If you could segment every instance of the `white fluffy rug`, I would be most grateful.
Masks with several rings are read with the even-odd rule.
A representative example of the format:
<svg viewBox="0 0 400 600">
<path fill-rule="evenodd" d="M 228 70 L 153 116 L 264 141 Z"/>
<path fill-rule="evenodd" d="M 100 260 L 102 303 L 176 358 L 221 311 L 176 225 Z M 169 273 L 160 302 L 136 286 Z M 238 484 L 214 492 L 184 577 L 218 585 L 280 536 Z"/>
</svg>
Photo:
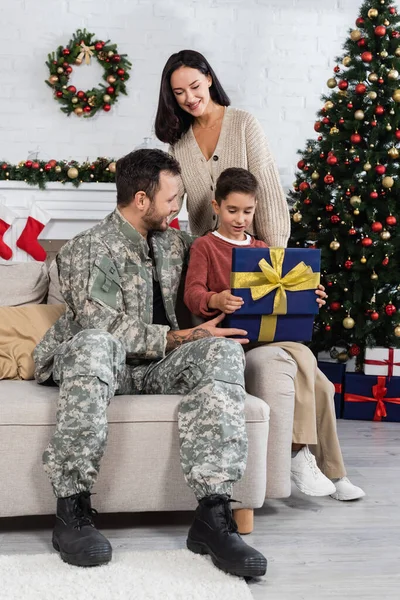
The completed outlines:
<svg viewBox="0 0 400 600">
<path fill-rule="evenodd" d="M 251 600 L 252 596 L 244 580 L 224 574 L 214 566 L 209 558 L 193 554 L 187 550 L 172 551 L 115 553 L 111 562 L 106 566 L 90 568 L 72 567 L 62 562 L 58 554 L 22 555 L 0 556 L 0 600 L 245 600 Z"/>
</svg>

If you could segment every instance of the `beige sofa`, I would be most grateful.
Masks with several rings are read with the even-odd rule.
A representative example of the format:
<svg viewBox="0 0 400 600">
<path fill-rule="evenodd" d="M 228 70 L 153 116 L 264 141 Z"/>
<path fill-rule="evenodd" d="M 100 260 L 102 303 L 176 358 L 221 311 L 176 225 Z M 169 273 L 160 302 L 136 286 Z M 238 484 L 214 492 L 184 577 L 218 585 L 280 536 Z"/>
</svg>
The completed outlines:
<svg viewBox="0 0 400 600">
<path fill-rule="evenodd" d="M 180 466 L 177 419 L 178 396 L 117 396 L 111 402 L 108 413 L 110 426 L 108 444 L 98 481 L 94 490 L 97 494 L 94 505 L 101 512 L 133 512 L 191 510 L 196 504 L 193 494 L 185 483 Z M 3 379 L 0 371 L 0 481 L 0 517 L 47 514 L 54 513 L 55 502 L 50 485 L 42 468 L 41 457 L 54 428 L 58 393 L 57 388 L 40 386 L 33 380 Z M 249 443 L 248 463 L 244 477 L 235 487 L 234 497 L 242 502 L 242 509 L 260 508 L 267 497 L 284 497 L 290 495 L 290 449 L 293 421 L 293 394 L 288 388 L 287 373 L 282 375 L 279 371 L 283 351 L 269 347 L 262 354 L 252 351 L 247 354 L 246 383 L 248 394 L 246 405 L 246 420 Z M 0 265 L 0 281 L 9 283 L 0 287 L 0 306 L 44 302 L 50 284 L 50 291 L 46 299 L 52 304 L 60 301 L 56 271 L 50 268 L 50 278 L 45 264 L 32 262 L 12 265 Z M 11 351 L 2 348 L 2 339 L 13 327 L 8 312 L 0 326 L 0 358 Z M 251 529 L 252 510 L 235 513 L 243 531 Z M 254 375 L 260 373 L 260 362 L 263 367 L 261 378 Z M 30 350 L 35 344 L 30 339 Z M 19 336 L 25 338 L 23 331 Z"/>
</svg>

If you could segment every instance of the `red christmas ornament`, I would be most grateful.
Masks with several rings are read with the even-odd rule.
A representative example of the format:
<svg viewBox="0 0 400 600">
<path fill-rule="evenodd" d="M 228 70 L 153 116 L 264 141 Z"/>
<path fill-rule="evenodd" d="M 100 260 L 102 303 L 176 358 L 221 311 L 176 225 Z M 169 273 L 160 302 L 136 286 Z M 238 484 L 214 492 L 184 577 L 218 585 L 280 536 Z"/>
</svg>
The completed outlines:
<svg viewBox="0 0 400 600">
<path fill-rule="evenodd" d="M 363 95 L 366 91 L 366 85 L 363 83 L 358 83 L 355 88 L 355 92 L 360 95 Z"/>
<path fill-rule="evenodd" d="M 328 173 L 324 178 L 324 182 L 329 185 L 333 183 L 334 181 L 334 177 L 330 174 Z"/>
<path fill-rule="evenodd" d="M 344 163 L 345 165 L 349 165 L 350 164 L 350 160 L 347 158 L 346 158 Z"/>
<path fill-rule="evenodd" d="M 304 181 L 300 183 L 299 188 L 301 192 L 306 191 L 310 187 L 308 183 Z"/>
<path fill-rule="evenodd" d="M 374 121 L 370 121 L 372 122 L 370 123 L 372 127 L 376 127 L 377 126 L 377 122 L 376 120 L 372 120 Z"/>
<path fill-rule="evenodd" d="M 112 57 L 112 61 L 115 63 L 116 63 L 120 62 L 121 58 L 120 55 L 116 54 Z"/>
<path fill-rule="evenodd" d="M 91 111 L 91 107 L 87 105 L 85 107 L 84 105 L 83 111 L 87 113 L 90 113 Z"/>
<path fill-rule="evenodd" d="M 71 85 L 67 87 L 67 91 L 74 94 L 76 93 L 76 87 L 72 85 Z"/>
<path fill-rule="evenodd" d="M 383 266 L 387 266 L 389 263 L 389 259 L 387 256 L 383 259 L 382 264 Z"/>
<path fill-rule="evenodd" d="M 400 140 L 400 130 L 398 129 L 396 129 L 395 134 L 396 139 Z"/>
<path fill-rule="evenodd" d="M 335 302 L 331 302 L 329 306 L 332 311 L 339 311 L 341 307 L 341 303 L 336 301 Z"/>
<path fill-rule="evenodd" d="M 105 44 L 103 41 L 98 41 L 97 43 L 96 41 L 95 47 L 96 51 L 101 51 Z"/>
<path fill-rule="evenodd" d="M 326 125 L 329 125 L 330 123 L 330 121 L 328 117 L 324 117 L 322 120 L 322 123 Z"/>
<path fill-rule="evenodd" d="M 379 318 L 379 313 L 375 311 L 372 311 L 370 314 L 370 319 L 374 321 L 378 320 Z"/>
<path fill-rule="evenodd" d="M 370 198 L 373 199 L 377 199 L 379 196 L 379 194 L 375 191 L 374 191 L 370 193 Z"/>
<path fill-rule="evenodd" d="M 351 194 L 351 192 L 349 188 L 348 190 L 346 190 L 345 194 L 346 196 L 350 196 Z"/>
<path fill-rule="evenodd" d="M 337 215 L 332 215 L 330 218 L 330 219 L 332 223 L 332 224 L 336 224 L 340 222 L 340 217 Z"/>
<path fill-rule="evenodd" d="M 396 308 L 393 304 L 390 303 L 385 307 L 385 311 L 388 316 L 392 316 L 396 313 L 397 309 Z"/>
<path fill-rule="evenodd" d="M 353 261 L 349 259 L 345 261 L 344 266 L 347 270 L 350 270 L 353 266 Z"/>
<path fill-rule="evenodd" d="M 381 37 L 385 36 L 386 32 L 386 27 L 385 27 L 382 25 L 378 25 L 377 27 L 376 25 L 374 32 L 377 36 Z"/>
<path fill-rule="evenodd" d="M 360 48 L 362 48 L 366 47 L 366 42 L 365 38 L 361 38 L 357 43 Z"/>
<path fill-rule="evenodd" d="M 120 67 L 117 71 L 117 75 L 121 77 L 122 76 L 125 74 L 125 70 L 121 68 Z"/>
<path fill-rule="evenodd" d="M 362 26 L 363 26 L 365 22 L 363 18 L 362 17 L 358 17 L 356 20 L 356 26 L 362 28 Z"/>
<path fill-rule="evenodd" d="M 362 140 L 361 134 L 355 133 L 351 135 L 350 140 L 352 144 L 359 144 Z"/>
<path fill-rule="evenodd" d="M 349 109 L 352 109 L 353 107 L 352 101 L 351 103 L 350 101 L 347 105 L 348 110 Z"/>
<path fill-rule="evenodd" d="M 340 67 L 337 65 L 336 65 L 333 70 L 334 70 L 335 73 L 338 73 L 340 71 Z"/>
<path fill-rule="evenodd" d="M 51 167 L 55 167 L 57 163 L 58 162 L 54 159 L 50 159 L 52 160 L 48 161 L 48 163 Z"/>
<path fill-rule="evenodd" d="M 378 175 L 383 175 L 386 171 L 386 167 L 384 165 L 378 164 L 377 166 L 376 164 L 375 170 Z"/>
<path fill-rule="evenodd" d="M 378 84 L 382 85 L 384 82 L 384 80 L 381 76 L 378 80 Z"/>
<path fill-rule="evenodd" d="M 328 281 L 327 283 L 327 287 L 332 287 L 333 286 L 333 282 L 332 281 Z"/>
<path fill-rule="evenodd" d="M 375 114 L 379 116 L 383 115 L 385 111 L 384 107 L 380 105 L 377 105 L 375 109 Z"/>
<path fill-rule="evenodd" d="M 56 97 L 61 98 L 63 97 L 63 92 L 61 91 L 57 91 L 56 93 Z"/>
<path fill-rule="evenodd" d="M 357 356 L 359 355 L 361 351 L 360 347 L 356 344 L 352 344 L 348 351 L 351 356 Z"/>
<path fill-rule="evenodd" d="M 362 246 L 366 247 L 370 247 L 372 245 L 373 241 L 371 238 L 367 237 L 364 237 L 361 242 Z"/>
<path fill-rule="evenodd" d="M 47 171 L 50 171 L 52 167 L 51 165 L 47 163 L 44 168 L 46 172 Z"/>
<path fill-rule="evenodd" d="M 38 168 L 39 170 L 40 164 L 37 162 L 33 162 L 32 164 L 32 168 L 37 170 Z"/>
<path fill-rule="evenodd" d="M 360 158 L 359 156 L 355 156 L 354 158 L 354 162 L 358 163 L 360 162 Z"/>
<path fill-rule="evenodd" d="M 33 163 L 32 162 L 31 160 L 27 160 L 25 163 L 25 167 L 30 168 L 31 168 Z"/>
<path fill-rule="evenodd" d="M 110 95 L 114 93 L 115 92 L 115 88 L 111 86 L 110 86 L 106 88 L 107 94 L 111 94 Z"/>
<path fill-rule="evenodd" d="M 325 329 L 327 332 L 331 331 L 331 326 L 330 325 L 326 325 L 325 328 Z"/>
<path fill-rule="evenodd" d="M 83 91 L 79 91 L 77 92 L 77 96 L 79 99 L 83 99 L 85 97 L 85 93 Z"/>
<path fill-rule="evenodd" d="M 7 170 L 8 167 L 7 163 L 3 163 L 1 168 L 4 170 Z"/>
<path fill-rule="evenodd" d="M 322 139 L 322 136 L 318 136 L 317 140 L 318 138 L 318 141 L 322 141 L 323 137 Z"/>
<path fill-rule="evenodd" d="M 65 56 L 66 56 L 70 55 L 70 51 L 71 52 L 69 48 L 66 48 L 62 50 L 62 54 Z"/>
<path fill-rule="evenodd" d="M 109 112 L 111 108 L 111 105 L 107 103 L 103 105 L 103 109 L 105 112 Z"/>
<path fill-rule="evenodd" d="M 337 164 L 338 160 L 337 157 L 332 154 L 330 155 L 329 155 L 326 162 L 330 165 L 332 166 Z"/>
<path fill-rule="evenodd" d="M 306 164 L 304 160 L 300 160 L 297 164 L 298 169 L 303 169 L 305 165 Z"/>
<path fill-rule="evenodd" d="M 331 204 L 327 204 L 325 207 L 326 211 L 328 212 L 332 212 L 334 210 L 334 206 Z"/>
<path fill-rule="evenodd" d="M 325 156 L 324 152 L 322 152 L 321 151 L 320 156 L 321 159 L 325 158 Z"/>
<path fill-rule="evenodd" d="M 319 132 L 321 128 L 321 123 L 322 122 L 318 121 L 316 122 L 315 122 L 314 126 L 314 130 L 317 132 Z"/>
<path fill-rule="evenodd" d="M 396 8 L 394 7 L 389 7 L 389 10 L 390 14 L 395 15 L 396 13 Z"/>
<path fill-rule="evenodd" d="M 392 33 L 392 37 L 394 38 L 398 38 L 400 37 L 400 33 L 397 31 L 393 31 Z"/>
<path fill-rule="evenodd" d="M 306 198 L 304 201 L 305 206 L 306 205 L 310 205 L 312 201 L 311 200 L 310 198 Z"/>
<path fill-rule="evenodd" d="M 65 70 L 67 74 L 71 74 L 73 70 L 74 69 L 70 66 L 68 66 Z"/>
<path fill-rule="evenodd" d="M 371 225 L 371 229 L 374 233 L 378 233 L 382 231 L 383 227 L 382 223 L 380 222 L 373 222 Z"/>
<path fill-rule="evenodd" d="M 343 117 L 341 117 L 338 122 L 340 124 L 344 124 L 345 121 Z"/>
<path fill-rule="evenodd" d="M 353 228 L 350 228 L 348 233 L 350 234 L 348 235 L 356 235 L 356 233 L 357 233 L 355 228 L 351 227 Z"/>
<path fill-rule="evenodd" d="M 397 221 L 396 217 L 391 215 L 389 215 L 386 219 L 386 224 L 390 226 L 392 226 L 396 225 Z"/>
<path fill-rule="evenodd" d="M 361 54 L 361 58 L 363 62 L 367 62 L 368 63 L 372 62 L 373 58 L 372 52 L 366 51 Z"/>
<path fill-rule="evenodd" d="M 338 86 L 340 90 L 346 90 L 348 88 L 348 84 L 349 85 L 347 80 L 341 80 L 340 82 L 339 80 Z"/>
<path fill-rule="evenodd" d="M 64 62 L 62 66 L 63 66 L 64 70 L 65 69 L 69 66 L 69 63 L 68 62 Z"/>
</svg>

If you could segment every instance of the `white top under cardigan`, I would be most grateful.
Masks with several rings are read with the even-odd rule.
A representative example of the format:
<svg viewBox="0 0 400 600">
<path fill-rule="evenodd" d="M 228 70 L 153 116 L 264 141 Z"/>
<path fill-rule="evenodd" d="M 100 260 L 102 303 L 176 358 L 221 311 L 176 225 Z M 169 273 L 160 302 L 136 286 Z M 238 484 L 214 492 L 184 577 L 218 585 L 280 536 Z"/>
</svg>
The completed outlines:
<svg viewBox="0 0 400 600">
<path fill-rule="evenodd" d="M 180 163 L 182 174 L 179 194 L 181 202 L 185 191 L 187 194 L 187 205 L 190 229 L 194 235 L 202 235 L 216 225 L 216 219 L 213 213 L 211 202 L 214 196 L 215 183 L 221 172 L 230 167 L 240 167 L 249 170 L 257 179 L 259 184 L 258 203 L 255 214 L 255 234 L 269 246 L 286 247 L 290 232 L 290 219 L 288 205 L 280 181 L 278 171 L 260 123 L 249 112 L 231 107 L 227 107 L 223 118 L 219 140 L 210 161 L 206 160 L 197 143 L 191 127 L 169 151 Z"/>
</svg>

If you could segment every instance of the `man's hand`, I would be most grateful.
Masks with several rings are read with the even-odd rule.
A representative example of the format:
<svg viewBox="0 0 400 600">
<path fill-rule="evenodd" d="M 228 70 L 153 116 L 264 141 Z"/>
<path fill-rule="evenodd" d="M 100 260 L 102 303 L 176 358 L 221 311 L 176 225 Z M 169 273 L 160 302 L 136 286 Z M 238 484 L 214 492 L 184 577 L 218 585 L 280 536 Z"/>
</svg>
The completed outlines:
<svg viewBox="0 0 400 600">
<path fill-rule="evenodd" d="M 244 302 L 242 298 L 232 295 L 229 289 L 223 291 L 220 293 L 213 294 L 210 298 L 208 302 L 208 309 L 218 310 L 226 314 L 231 314 L 237 310 L 242 306 Z"/>
<path fill-rule="evenodd" d="M 247 331 L 233 328 L 222 328 L 218 326 L 226 315 L 222 314 L 209 321 L 194 328 L 185 330 L 169 331 L 167 334 L 167 341 L 166 352 L 168 353 L 183 344 L 209 337 L 218 337 L 243 336 L 234 340 L 243 345 L 248 344 L 249 340 L 243 337 L 247 335 Z"/>
</svg>

